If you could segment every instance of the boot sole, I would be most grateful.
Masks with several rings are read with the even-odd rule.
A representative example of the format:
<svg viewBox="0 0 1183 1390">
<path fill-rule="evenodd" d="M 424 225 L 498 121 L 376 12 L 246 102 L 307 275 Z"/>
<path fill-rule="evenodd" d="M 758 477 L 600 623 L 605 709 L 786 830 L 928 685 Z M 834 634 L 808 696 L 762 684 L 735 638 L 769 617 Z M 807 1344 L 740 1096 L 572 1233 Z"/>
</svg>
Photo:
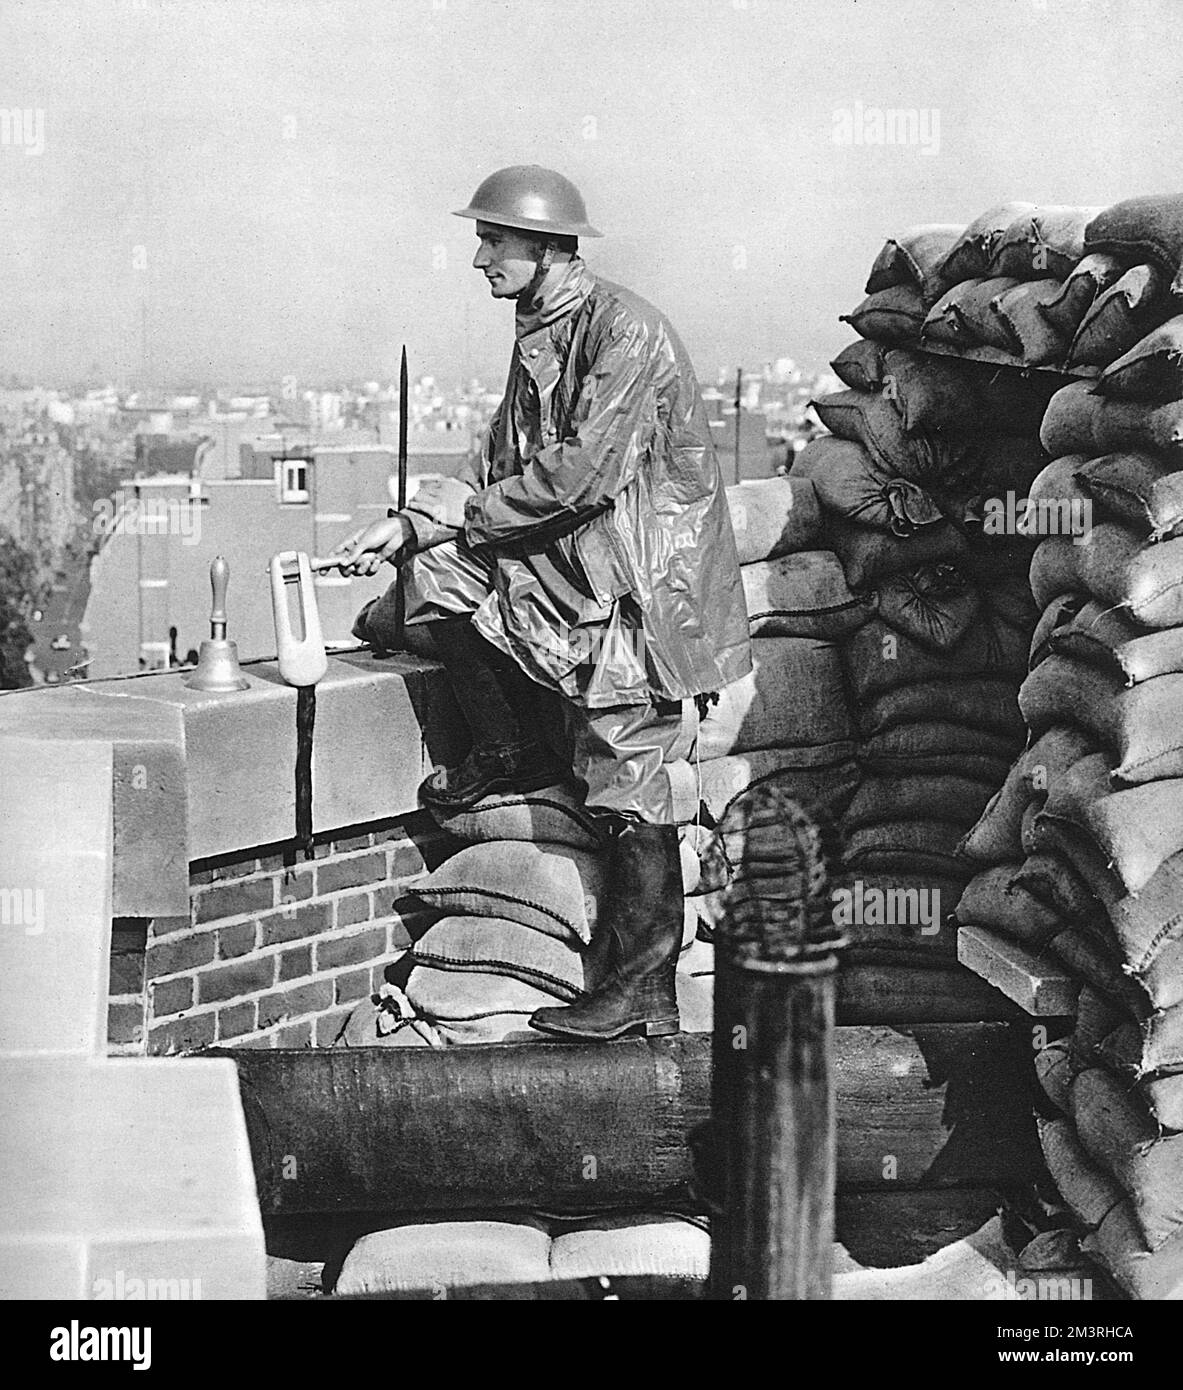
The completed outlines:
<svg viewBox="0 0 1183 1390">
<path fill-rule="evenodd" d="M 609 1032 L 584 1032 L 554 1024 L 540 1023 L 530 1019 L 530 1027 L 560 1037 L 586 1042 L 609 1041 L 632 1035 L 648 1037 L 656 1037 L 676 1035 L 681 1031 L 679 1018 L 652 1021 L 648 1020 L 636 1021 Z"/>
</svg>

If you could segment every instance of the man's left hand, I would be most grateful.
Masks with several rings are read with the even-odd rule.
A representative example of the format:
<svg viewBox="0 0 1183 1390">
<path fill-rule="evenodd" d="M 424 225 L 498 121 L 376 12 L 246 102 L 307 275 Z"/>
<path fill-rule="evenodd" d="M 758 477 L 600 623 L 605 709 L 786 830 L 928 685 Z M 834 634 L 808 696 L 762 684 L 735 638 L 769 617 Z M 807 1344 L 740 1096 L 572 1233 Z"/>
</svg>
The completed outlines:
<svg viewBox="0 0 1183 1390">
<path fill-rule="evenodd" d="M 407 510 L 423 515 L 438 525 L 459 529 L 463 527 L 465 502 L 474 494 L 471 485 L 458 479 L 445 477 L 428 480 L 420 484 L 414 496 L 407 504 Z"/>
</svg>

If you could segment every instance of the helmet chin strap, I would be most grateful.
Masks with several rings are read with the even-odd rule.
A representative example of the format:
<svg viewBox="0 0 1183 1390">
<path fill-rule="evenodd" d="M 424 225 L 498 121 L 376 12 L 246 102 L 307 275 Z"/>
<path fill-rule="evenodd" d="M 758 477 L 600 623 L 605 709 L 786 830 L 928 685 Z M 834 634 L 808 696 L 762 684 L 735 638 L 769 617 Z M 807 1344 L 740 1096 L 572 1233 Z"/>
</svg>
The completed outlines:
<svg viewBox="0 0 1183 1390">
<path fill-rule="evenodd" d="M 547 241 L 538 262 L 535 273 L 528 285 L 521 291 L 518 297 L 519 301 L 525 299 L 527 307 L 533 305 L 541 289 L 543 281 L 553 264 L 556 247 L 554 241 Z"/>
</svg>

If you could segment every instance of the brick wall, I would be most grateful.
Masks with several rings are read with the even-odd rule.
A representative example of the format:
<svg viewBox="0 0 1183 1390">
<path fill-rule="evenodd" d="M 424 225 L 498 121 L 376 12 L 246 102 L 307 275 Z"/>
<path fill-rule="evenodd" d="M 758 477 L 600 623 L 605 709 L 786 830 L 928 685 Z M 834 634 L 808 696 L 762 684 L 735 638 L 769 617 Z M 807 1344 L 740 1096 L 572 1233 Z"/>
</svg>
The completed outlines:
<svg viewBox="0 0 1183 1390">
<path fill-rule="evenodd" d="M 384 967 L 409 945 L 415 907 L 402 901 L 408 880 L 447 857 L 457 847 L 423 813 L 317 837 L 311 861 L 278 845 L 190 864 L 190 914 L 186 918 L 117 919 L 113 925 L 108 1047 L 112 1054 L 170 1053 L 219 1044 L 296 1047 L 331 1045 L 352 1008 L 380 985 Z"/>
</svg>

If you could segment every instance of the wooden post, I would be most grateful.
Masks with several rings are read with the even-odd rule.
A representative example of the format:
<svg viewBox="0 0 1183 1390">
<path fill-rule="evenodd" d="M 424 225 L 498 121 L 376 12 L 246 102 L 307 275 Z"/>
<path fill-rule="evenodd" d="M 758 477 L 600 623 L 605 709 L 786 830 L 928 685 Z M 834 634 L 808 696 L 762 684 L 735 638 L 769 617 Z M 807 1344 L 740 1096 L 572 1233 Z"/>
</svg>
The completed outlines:
<svg viewBox="0 0 1183 1390">
<path fill-rule="evenodd" d="M 830 1298 L 836 1173 L 835 1086 L 831 1059 L 838 946 L 844 943 L 833 921 L 828 889 L 829 838 L 782 789 L 765 783 L 733 810 L 743 831 L 743 854 L 728 891 L 727 914 L 717 934 L 711 1128 L 706 1143 L 714 1158 L 716 1211 L 712 1222 L 711 1297 L 717 1300 L 789 1300 Z"/>
</svg>

